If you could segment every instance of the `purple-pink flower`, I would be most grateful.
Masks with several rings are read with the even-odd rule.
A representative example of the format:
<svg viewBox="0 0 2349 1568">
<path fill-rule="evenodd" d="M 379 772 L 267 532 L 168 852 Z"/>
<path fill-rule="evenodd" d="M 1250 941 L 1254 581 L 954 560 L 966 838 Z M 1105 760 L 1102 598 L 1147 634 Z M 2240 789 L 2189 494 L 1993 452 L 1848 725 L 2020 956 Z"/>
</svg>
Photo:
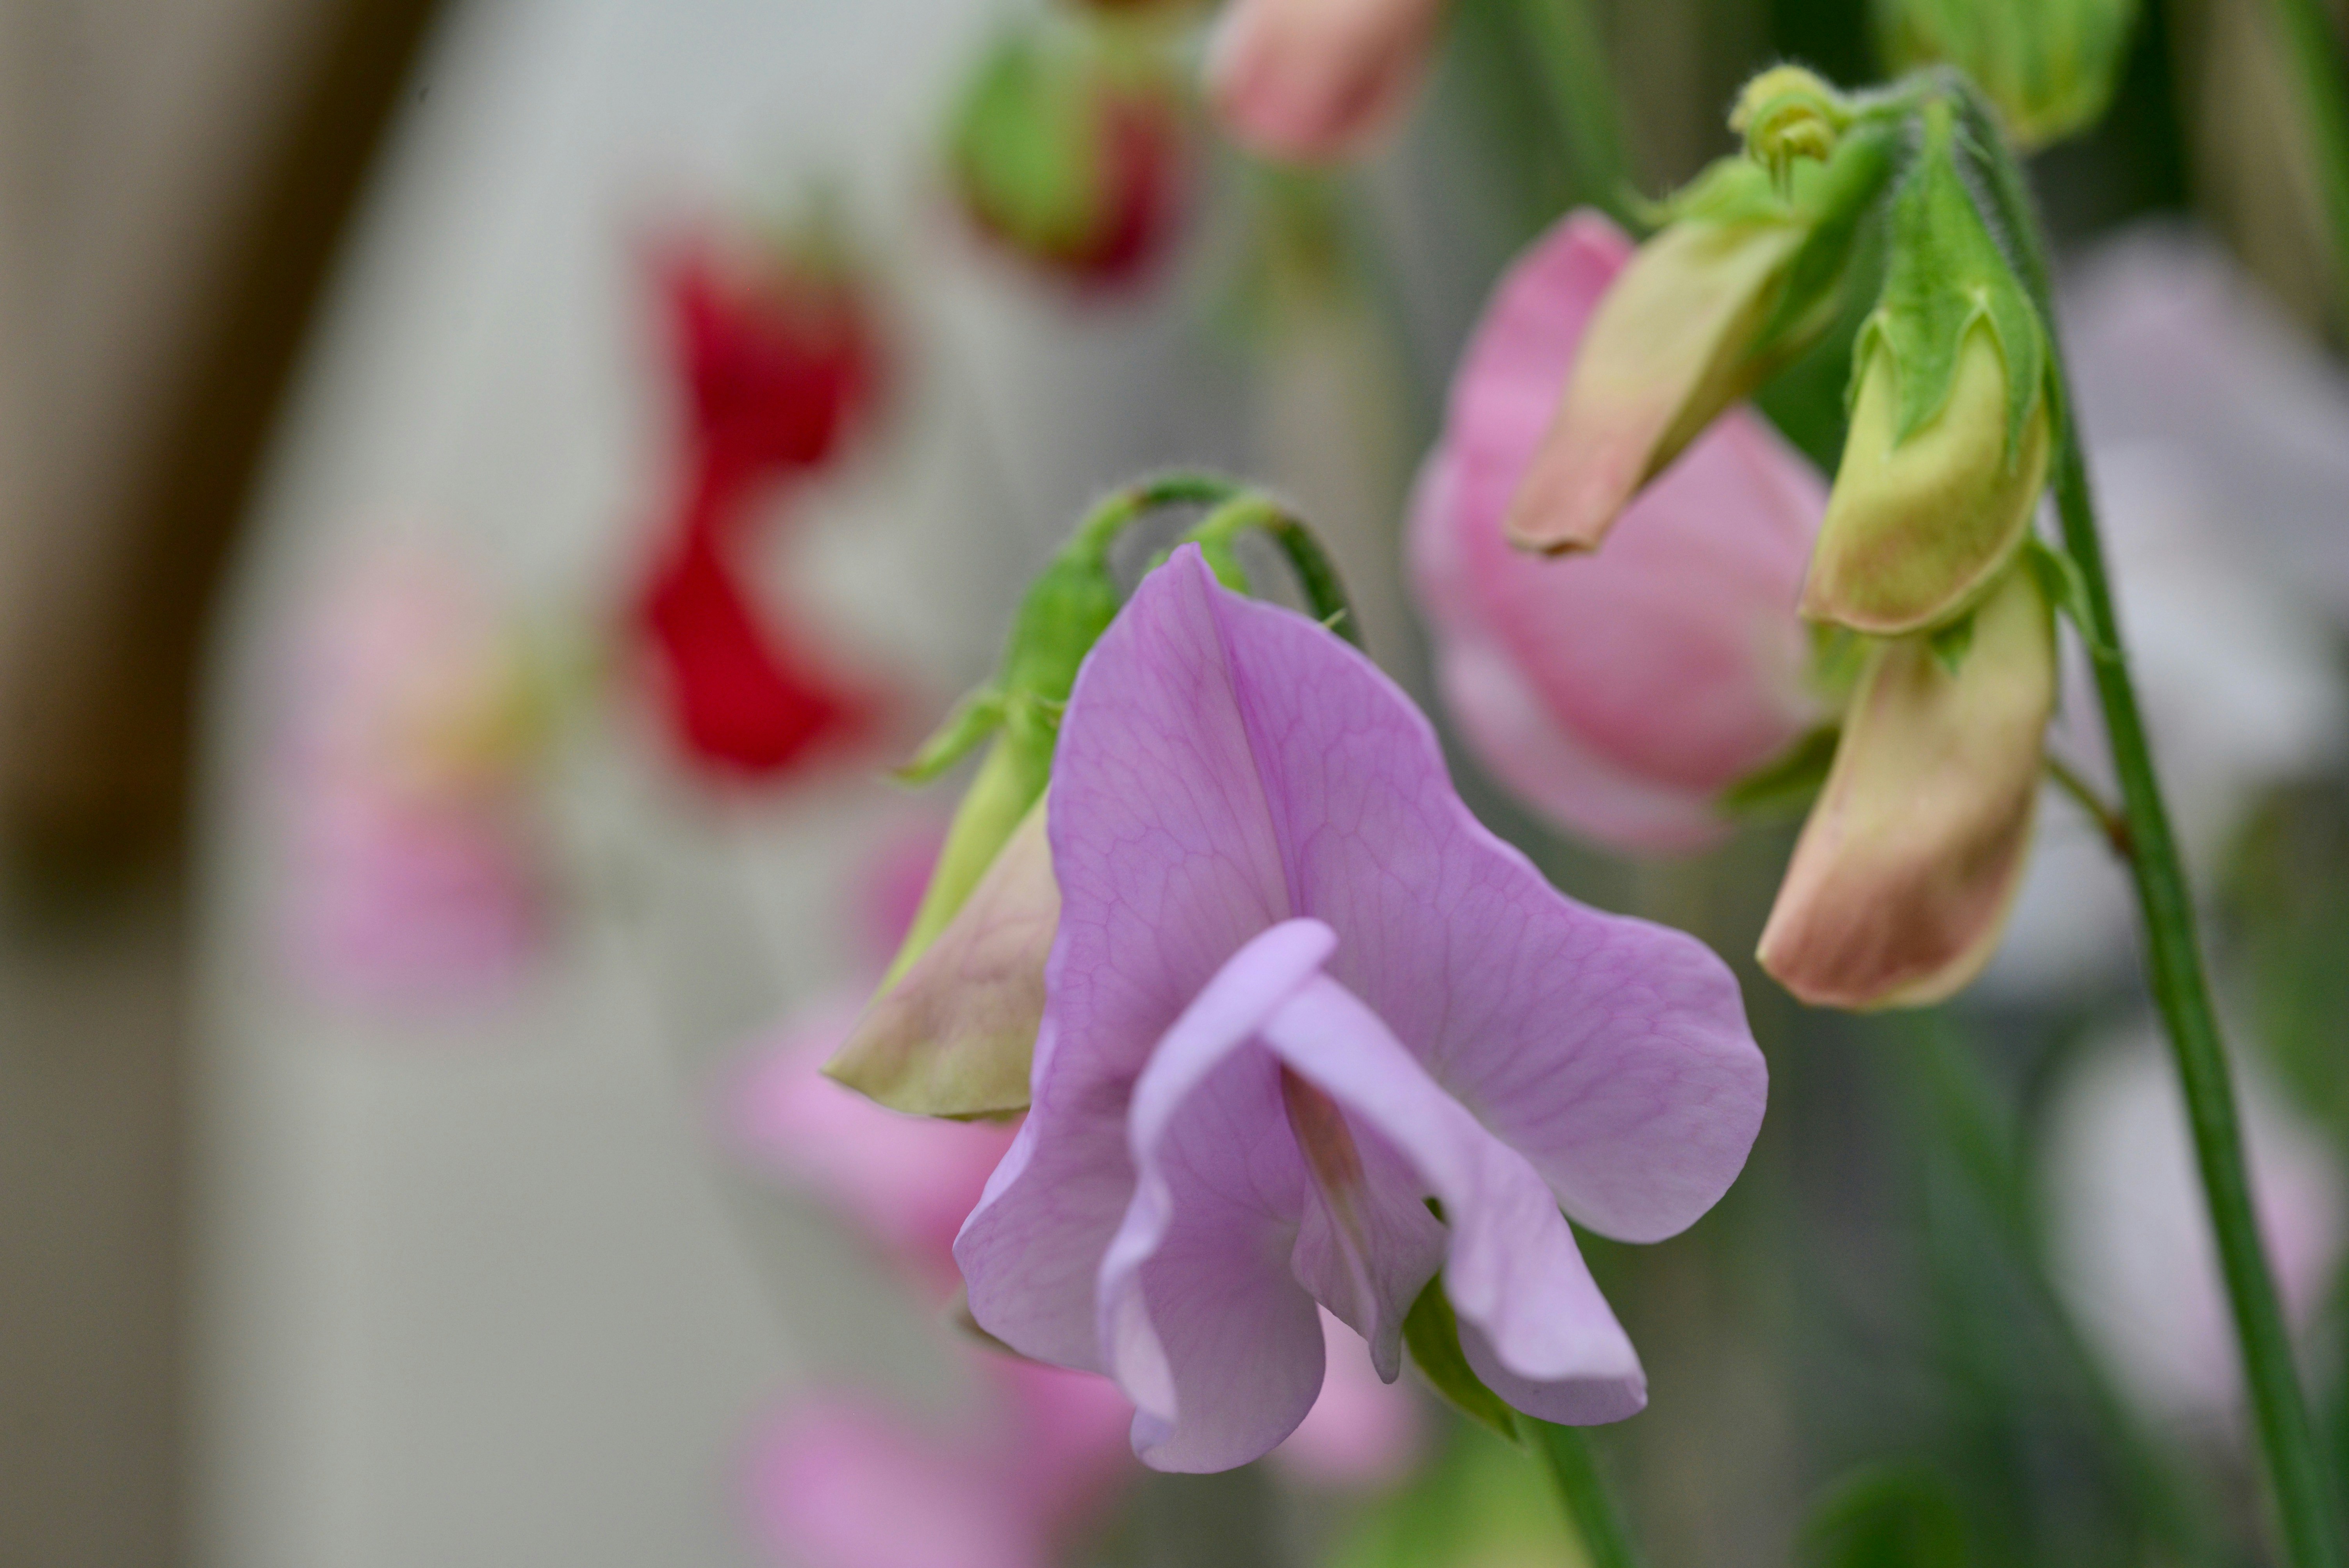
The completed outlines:
<svg viewBox="0 0 2349 1568">
<path fill-rule="evenodd" d="M 1411 549 L 1414 584 L 1435 636 L 1439 680 L 1448 710 L 1479 762 L 1516 795 L 1568 830 L 1617 848 L 1648 851 L 1690 850 L 1718 837 L 1727 826 L 1715 802 L 1724 789 L 1769 763 L 1825 716 L 1804 683 L 1810 647 L 1795 609 L 1826 493 L 1816 472 L 1747 408 L 1726 413 L 1634 500 L 1602 551 L 1568 557 L 1537 557 L 1510 547 L 1502 523 L 1548 426 L 1593 310 L 1632 252 L 1630 242 L 1601 215 L 1578 211 L 1551 229 L 1504 277 L 1460 365 L 1444 437 L 1424 464 L 1412 513 Z"/>
<path fill-rule="evenodd" d="M 1474 820 L 1454 792 L 1426 720 L 1370 662 L 1310 619 L 1224 591 L 1192 547 L 1148 577 L 1085 663 L 1064 718 L 1051 782 L 1050 836 L 1062 906 L 1033 1072 L 1033 1109 L 955 1247 L 978 1324 L 1026 1355 L 1111 1375 L 1135 1402 L 1134 1449 L 1154 1468 L 1201 1471 L 1245 1463 L 1276 1445 L 1311 1408 L 1325 1369 L 1317 1300 L 1364 1336 L 1381 1377 L 1397 1374 L 1403 1316 L 1440 1266 L 1470 1365 L 1504 1399 L 1543 1418 L 1588 1424 L 1631 1415 L 1646 1398 L 1639 1358 L 1582 1261 L 1565 1216 L 1626 1241 L 1658 1241 L 1694 1222 L 1735 1178 L 1760 1124 L 1767 1080 L 1729 969 L 1692 937 L 1575 904 Z"/>
</svg>

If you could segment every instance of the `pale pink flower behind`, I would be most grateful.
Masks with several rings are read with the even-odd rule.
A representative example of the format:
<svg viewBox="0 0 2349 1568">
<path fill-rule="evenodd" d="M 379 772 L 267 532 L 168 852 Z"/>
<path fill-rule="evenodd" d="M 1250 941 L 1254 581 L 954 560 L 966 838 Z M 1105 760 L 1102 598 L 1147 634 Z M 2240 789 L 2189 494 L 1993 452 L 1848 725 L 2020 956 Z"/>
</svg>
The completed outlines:
<svg viewBox="0 0 2349 1568">
<path fill-rule="evenodd" d="M 2158 1037 L 2148 1033 L 2103 1049 L 2069 1075 L 2053 1106 L 2045 1160 L 2050 1253 L 2057 1283 L 2082 1326 L 2134 1400 L 2151 1413 L 2190 1427 L 2225 1429 L 2240 1419 L 2240 1367 L 2205 1203 L 2196 1180 L 2184 1107 Z M 2242 1097 L 2254 1202 L 2290 1325 L 2298 1332 L 2308 1328 L 2344 1253 L 2343 1167 L 2336 1150 L 2257 1077 L 2246 1075 Z"/>
<path fill-rule="evenodd" d="M 1826 715 L 1805 688 L 1808 641 L 1795 609 L 1826 491 L 1814 470 L 1747 408 L 1731 409 L 1633 501 L 1599 552 L 1552 559 L 1511 549 L 1502 523 L 1550 420 L 1594 308 L 1631 253 L 1630 242 L 1602 216 L 1581 211 L 1560 222 L 1519 259 L 1498 285 L 1455 376 L 1444 433 L 1423 469 L 1410 522 L 1413 579 L 1433 634 L 1445 706 L 1478 761 L 1517 797 L 1566 829 L 1616 849 L 1661 852 L 1702 847 L 1726 830 L 1716 801 L 1723 790 L 1772 761 Z"/>
<path fill-rule="evenodd" d="M 511 981 L 545 938 L 544 875 L 535 835 L 530 773 L 537 731 L 523 648 L 481 584 L 449 557 L 412 545 L 351 561 L 327 585 L 289 652 L 279 787 L 289 835 L 285 932 L 292 956 L 320 988 L 375 1000 L 417 1002 L 476 994 Z"/>
<path fill-rule="evenodd" d="M 1206 65 L 1208 103 L 1229 135 L 1255 153 L 1279 160 L 1321 162 L 1358 152 L 1400 116 L 1426 65 L 1444 8 L 1443 0 L 1233 0 L 1217 26 Z"/>
</svg>

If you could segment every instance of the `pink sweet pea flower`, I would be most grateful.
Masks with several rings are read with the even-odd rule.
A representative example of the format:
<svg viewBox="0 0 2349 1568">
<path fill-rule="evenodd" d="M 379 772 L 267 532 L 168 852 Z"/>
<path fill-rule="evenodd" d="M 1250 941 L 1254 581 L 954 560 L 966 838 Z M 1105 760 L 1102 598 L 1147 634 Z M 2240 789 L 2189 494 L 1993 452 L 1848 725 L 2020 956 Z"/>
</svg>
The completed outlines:
<svg viewBox="0 0 2349 1568">
<path fill-rule="evenodd" d="M 1555 225 L 1504 277 L 1460 365 L 1444 433 L 1422 470 L 1411 521 L 1411 562 L 1418 595 L 1434 633 L 1440 688 L 1468 747 L 1498 782 L 1565 829 L 1619 849 L 1663 852 L 1701 847 L 1725 830 L 1715 802 L 1723 790 L 1771 761 L 1825 716 L 1804 686 L 1809 643 L 1795 610 L 1826 492 L 1816 474 L 1749 409 L 1730 410 L 1634 500 L 1603 551 L 1547 559 L 1511 549 L 1502 521 L 1539 444 L 1598 301 L 1630 254 L 1630 242 L 1601 215 L 1579 211 Z"/>
<path fill-rule="evenodd" d="M 1206 94 L 1214 112 L 1232 139 L 1254 152 L 1280 160 L 1323 161 L 1356 153 L 1399 116 L 1423 70 L 1444 8 L 1443 0 L 1234 0 L 1216 30 L 1206 67 Z"/>
<path fill-rule="evenodd" d="M 1611 1237 L 1652 1242 L 1684 1229 L 1714 1203 L 1742 1166 L 1763 1115 L 1766 1076 L 1728 968 L 1690 936 L 1576 905 L 1474 820 L 1454 792 L 1426 720 L 1367 659 L 1309 618 L 1224 591 L 1192 546 L 1147 578 L 1085 663 L 1063 720 L 1051 782 L 1053 863 L 1063 898 L 1027 1121 L 955 1245 L 978 1323 L 1023 1354 L 1111 1375 L 1135 1402 L 1134 1449 L 1160 1470 L 1221 1470 L 1261 1456 L 1299 1425 L 1322 1387 L 1325 1352 L 1317 1300 L 1363 1336 L 1382 1378 L 1397 1375 L 1404 1312 L 1441 1266 L 1470 1365 L 1511 1405 L 1547 1419 L 1588 1423 L 1626 1418 L 1646 1399 L 1640 1361 L 1582 1261 L 1564 1213 Z"/>
<path fill-rule="evenodd" d="M 321 989 L 372 1002 L 409 1004 L 477 995 L 512 982 L 546 937 L 545 878 L 533 824 L 530 773 L 539 727 L 527 660 L 482 587 L 452 561 L 419 546 L 377 551 L 346 564 L 322 595 L 290 658 L 279 776 L 290 836 L 285 936 L 295 959 Z"/>
<path fill-rule="evenodd" d="M 1121 1439 L 1132 1408 L 1114 1388 L 1091 1377 L 998 1357 L 983 1362 L 988 1395 L 985 1419 L 955 1429 L 915 1420 L 869 1393 L 836 1392 L 795 1398 L 751 1443 L 743 1477 L 747 1508 L 754 1532 L 783 1561 L 815 1568 L 1050 1568 L 1071 1529 L 1085 1521 L 1130 1464 Z"/>
</svg>

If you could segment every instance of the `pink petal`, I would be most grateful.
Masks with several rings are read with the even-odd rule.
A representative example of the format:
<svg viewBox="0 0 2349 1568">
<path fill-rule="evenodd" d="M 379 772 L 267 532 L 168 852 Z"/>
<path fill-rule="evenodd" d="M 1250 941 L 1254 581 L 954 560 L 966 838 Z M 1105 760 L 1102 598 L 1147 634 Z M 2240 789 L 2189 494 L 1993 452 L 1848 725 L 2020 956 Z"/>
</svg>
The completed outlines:
<svg viewBox="0 0 2349 1568">
<path fill-rule="evenodd" d="M 1373 1491 L 1400 1481 L 1420 1457 L 1426 1436 L 1420 1397 L 1407 1387 L 1390 1386 L 1372 1367 L 1361 1337 L 1324 1311 L 1326 1373 L 1320 1395 L 1304 1422 L 1275 1450 L 1272 1458 L 1290 1474 L 1311 1484 L 1352 1490 Z"/>
<path fill-rule="evenodd" d="M 1636 1354 L 1592 1279 L 1547 1183 L 1526 1159 L 1492 1134 L 1436 1083 L 1375 1013 L 1340 985 L 1320 976 L 1283 1003 L 1265 1024 L 1264 1038 L 1283 1061 L 1404 1152 L 1443 1208 L 1450 1242 L 1444 1265 L 1445 1287 L 1462 1322 L 1464 1348 L 1481 1377 L 1516 1408 L 1546 1419 L 1583 1424 L 1622 1419 L 1644 1407 L 1645 1385 Z"/>
<path fill-rule="evenodd" d="M 1817 717 L 1802 683 L 1808 646 L 1794 610 L 1826 494 L 1817 476 L 1750 411 L 1733 408 L 1637 499 L 1598 553 L 1554 560 L 1526 555 L 1507 546 L 1501 525 L 1546 428 L 1596 303 L 1630 253 L 1628 242 L 1603 217 L 1578 211 L 1553 229 L 1506 275 L 1460 366 L 1444 436 L 1427 463 L 1412 513 L 1412 555 L 1417 589 L 1437 636 L 1439 672 L 1448 695 L 1465 695 L 1464 736 L 1497 779 L 1568 828 L 1633 850 L 1686 850 L 1717 834 L 1719 823 L 1697 806 L 1784 751 Z M 1514 668 L 1520 691 L 1500 686 L 1495 659 Z M 1657 799 L 1643 810 L 1632 791 L 1642 786 Z"/>
<path fill-rule="evenodd" d="M 1282 923 L 1256 939 L 1215 977 L 1167 1034 L 1133 1091 L 1130 1148 L 1140 1178 L 1130 1208 L 1102 1264 L 1099 1295 L 1102 1342 L 1113 1375 L 1137 1403 L 1134 1449 L 1154 1469 L 1214 1470 L 1249 1462 L 1285 1438 L 1309 1410 L 1322 1381 L 1322 1341 L 1312 1297 L 1284 1265 L 1305 1202 L 1306 1170 L 1288 1126 L 1275 1063 L 1261 1051 L 1247 1048 L 1265 1017 L 1316 970 L 1335 940 L 1326 926 L 1302 921 Z"/>
<path fill-rule="evenodd" d="M 1206 64 L 1207 98 L 1232 139 L 1263 157 L 1320 161 L 1353 153 L 1393 120 L 1403 108 L 1430 53 L 1443 0 L 1233 0 L 1214 36 Z"/>
<path fill-rule="evenodd" d="M 725 1138 L 743 1157 L 821 1196 L 882 1246 L 932 1279 L 952 1281 L 951 1242 L 1014 1136 L 1009 1127 L 914 1117 L 889 1110 L 823 1076 L 819 1069 L 858 1016 L 858 997 L 843 995 L 824 999 L 792 1019 L 771 1043 L 756 1049 L 720 1082 L 718 1115 Z"/>
<path fill-rule="evenodd" d="M 851 1395 L 813 1399 L 797 1406 L 753 1445 L 745 1479 L 752 1528 L 779 1558 L 809 1568 L 1047 1568 L 1054 1557 L 1019 1497 L 1002 1485 L 986 1454 L 963 1450 L 925 1433 L 882 1408 Z"/>
</svg>

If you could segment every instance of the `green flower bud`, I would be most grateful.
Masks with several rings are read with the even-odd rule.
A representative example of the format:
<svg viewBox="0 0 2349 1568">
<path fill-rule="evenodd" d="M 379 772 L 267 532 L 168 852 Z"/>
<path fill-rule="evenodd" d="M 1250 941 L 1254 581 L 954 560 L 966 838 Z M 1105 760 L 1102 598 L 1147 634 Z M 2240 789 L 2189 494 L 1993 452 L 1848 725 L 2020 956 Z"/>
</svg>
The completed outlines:
<svg viewBox="0 0 2349 1568">
<path fill-rule="evenodd" d="M 1782 66 L 1764 71 L 1748 82 L 1730 117 L 1729 129 L 1744 139 L 1747 155 L 1770 170 L 1782 190 L 1788 183 L 1794 164 L 1800 159 L 1826 162 L 1853 117 L 1850 104 L 1833 87 L 1809 70 L 1795 66 Z"/>
<path fill-rule="evenodd" d="M 2041 146 L 2086 129 L 2102 117 L 2116 86 L 2137 10 L 2136 0 L 1876 0 L 1877 21 L 1886 53 L 1899 71 L 1940 63 L 1965 70 L 1997 108 L 2009 135 L 2025 149 Z"/>
<path fill-rule="evenodd" d="M 1946 110 L 1929 128 L 1929 141 L 1895 202 L 1892 245 L 1884 293 L 1855 347 L 1854 415 L 1804 590 L 1803 614 L 1880 636 L 1929 629 L 1961 614 L 2022 546 L 2045 480 L 2054 432 L 2045 386 L 2047 353 L 2037 313 L 1990 234 L 1954 162 Z"/>
<path fill-rule="evenodd" d="M 1673 221 L 1645 243 L 1614 282 L 1588 326 L 1557 414 L 1522 483 L 1506 523 L 1509 536 L 1519 547 L 1549 553 L 1595 549 L 1625 505 L 1728 407 L 1807 346 L 1831 320 L 1858 224 L 1891 170 L 1895 138 L 1878 124 L 1840 137 L 1826 162 L 1796 161 L 1783 184 L 1760 164 L 1743 157 L 1722 160 L 1673 203 Z"/>
<path fill-rule="evenodd" d="M 1107 546 L 1126 516 L 1116 513 L 1106 527 L 1082 529 L 1036 579 L 1015 617 L 997 680 L 960 706 L 902 773 L 916 780 L 936 776 L 991 736 L 994 742 L 964 797 L 906 938 L 866 1011 L 826 1072 L 895 1109 L 940 1116 L 1000 1115 L 1026 1105 L 1029 1062 L 1042 1009 L 1042 970 L 1057 919 L 1058 899 L 1043 830 L 1045 797 L 1060 717 L 1082 660 L 1115 615 L 1120 598 L 1107 565 Z"/>
<path fill-rule="evenodd" d="M 1951 995 L 1977 975 L 1994 952 L 2023 874 L 2040 779 L 2044 734 L 2055 700 L 2056 667 L 2053 614 L 2037 573 L 2023 562 L 2002 575 L 1973 615 L 1969 636 L 1920 635 L 1875 643 L 1852 699 L 1827 780 L 1807 820 L 1758 947 L 1761 965 L 1795 995 L 1810 1004 L 1856 1009 L 1930 1005 Z"/>
</svg>

